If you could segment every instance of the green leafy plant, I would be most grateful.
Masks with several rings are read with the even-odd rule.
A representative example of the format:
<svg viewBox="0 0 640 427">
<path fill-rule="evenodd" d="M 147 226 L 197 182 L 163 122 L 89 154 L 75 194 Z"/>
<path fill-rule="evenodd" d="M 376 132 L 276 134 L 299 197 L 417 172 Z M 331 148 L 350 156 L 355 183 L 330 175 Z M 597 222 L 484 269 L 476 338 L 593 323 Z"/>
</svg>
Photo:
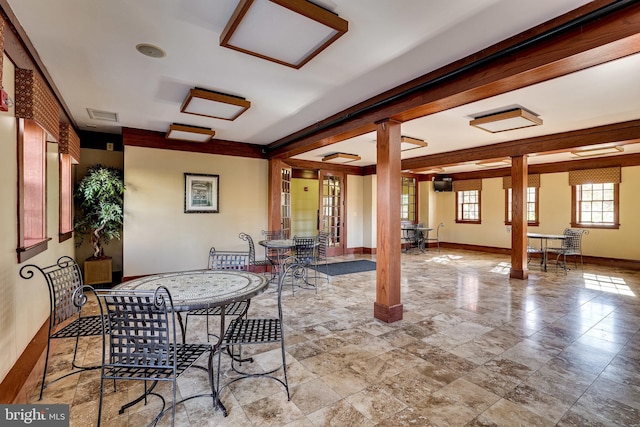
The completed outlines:
<svg viewBox="0 0 640 427">
<path fill-rule="evenodd" d="M 125 188 L 122 171 L 118 169 L 97 164 L 89 168 L 86 175 L 79 183 L 74 196 L 80 205 L 80 211 L 76 218 L 74 226 L 76 233 L 78 244 L 81 244 L 85 236 L 89 235 L 94 252 L 90 259 L 99 259 L 104 257 L 103 246 L 113 239 L 120 239 L 120 233 L 123 222 L 123 197 Z"/>
</svg>

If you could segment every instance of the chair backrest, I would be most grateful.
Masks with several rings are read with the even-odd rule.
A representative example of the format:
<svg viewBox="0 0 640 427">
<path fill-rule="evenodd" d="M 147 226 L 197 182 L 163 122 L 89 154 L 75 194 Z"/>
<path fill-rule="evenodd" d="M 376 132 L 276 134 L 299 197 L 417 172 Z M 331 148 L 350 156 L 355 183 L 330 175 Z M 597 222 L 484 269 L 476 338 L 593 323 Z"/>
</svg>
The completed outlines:
<svg viewBox="0 0 640 427">
<path fill-rule="evenodd" d="M 315 261 L 316 247 L 316 238 L 312 237 L 302 237 L 294 236 L 294 242 L 295 246 L 294 249 L 296 258 L 304 264 L 308 264 Z"/>
<path fill-rule="evenodd" d="M 109 322 L 109 332 L 108 337 L 104 337 L 109 343 L 109 359 L 104 361 L 104 366 L 115 366 L 119 368 L 139 369 L 139 374 L 129 371 L 127 376 L 135 376 L 142 380 L 145 376 L 145 370 L 150 378 L 157 377 L 148 370 L 153 369 L 167 369 L 175 375 L 176 371 L 176 328 L 171 295 L 166 287 L 161 286 L 154 290 L 113 290 L 95 291 Z M 161 376 L 166 379 L 166 374 Z"/>
<path fill-rule="evenodd" d="M 256 257 L 255 254 L 255 247 L 254 242 L 252 238 L 249 234 L 242 232 L 237 236 L 241 239 L 248 242 L 249 248 L 249 260 L 248 258 L 249 265 L 251 265 L 255 264 Z"/>
<path fill-rule="evenodd" d="M 329 240 L 329 233 L 325 231 L 319 231 L 317 238 L 318 243 L 317 250 L 317 255 L 318 259 L 325 260 L 327 257 L 327 251 Z"/>
<path fill-rule="evenodd" d="M 439 223 L 436 229 L 436 235 L 438 240 L 439 240 L 439 236 L 440 228 L 444 227 L 445 226 L 443 222 L 442 222 L 440 223 Z"/>
<path fill-rule="evenodd" d="M 565 253 L 570 254 L 582 254 L 581 244 L 582 236 L 587 233 L 587 230 L 566 228 L 563 233 L 566 236 L 562 243 L 562 248 Z"/>
<path fill-rule="evenodd" d="M 25 279 L 31 279 L 34 275 L 34 271 L 39 271 L 44 277 L 48 285 L 50 298 L 50 329 L 79 314 L 81 309 L 77 296 L 83 293 L 79 291 L 83 286 L 82 274 L 78 265 L 73 258 L 66 256 L 62 256 L 57 260 L 56 264 L 42 268 L 33 264 L 27 264 L 20 269 L 20 276 Z"/>
<path fill-rule="evenodd" d="M 231 251 L 217 251 L 213 246 L 210 250 L 207 268 L 211 270 L 247 270 L 249 265 L 249 259 L 250 255 L 249 252 Z"/>
</svg>

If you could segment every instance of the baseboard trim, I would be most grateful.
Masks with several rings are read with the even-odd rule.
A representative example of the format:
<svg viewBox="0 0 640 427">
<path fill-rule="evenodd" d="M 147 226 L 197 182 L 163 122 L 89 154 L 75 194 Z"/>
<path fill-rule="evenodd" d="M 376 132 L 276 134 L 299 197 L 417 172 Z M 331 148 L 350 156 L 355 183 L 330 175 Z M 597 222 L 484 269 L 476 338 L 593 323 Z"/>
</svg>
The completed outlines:
<svg viewBox="0 0 640 427">
<path fill-rule="evenodd" d="M 44 368 L 44 355 L 47 344 L 49 322 L 48 318 L 27 346 L 0 385 L 0 403 L 6 404 L 17 403 L 27 403 L 28 396 L 30 396 L 38 385 Z"/>
</svg>

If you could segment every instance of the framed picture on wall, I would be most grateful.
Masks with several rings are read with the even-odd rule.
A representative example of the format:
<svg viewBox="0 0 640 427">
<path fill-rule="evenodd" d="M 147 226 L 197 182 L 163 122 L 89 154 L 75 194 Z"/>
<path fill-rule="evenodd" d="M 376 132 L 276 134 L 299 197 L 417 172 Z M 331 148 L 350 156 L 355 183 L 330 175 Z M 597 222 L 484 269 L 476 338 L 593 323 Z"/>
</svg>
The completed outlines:
<svg viewBox="0 0 640 427">
<path fill-rule="evenodd" d="M 185 188 L 184 201 L 184 213 L 219 213 L 219 175 L 203 174 L 184 173 Z"/>
</svg>

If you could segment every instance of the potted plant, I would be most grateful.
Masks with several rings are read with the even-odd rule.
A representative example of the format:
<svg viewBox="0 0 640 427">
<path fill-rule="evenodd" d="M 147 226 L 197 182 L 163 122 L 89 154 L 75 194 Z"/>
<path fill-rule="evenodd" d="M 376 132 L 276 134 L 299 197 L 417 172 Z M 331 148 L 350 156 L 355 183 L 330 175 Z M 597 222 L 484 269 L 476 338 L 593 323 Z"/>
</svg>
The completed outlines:
<svg viewBox="0 0 640 427">
<path fill-rule="evenodd" d="M 94 254 L 85 261 L 85 283 L 90 284 L 111 282 L 111 258 L 104 255 L 103 246 L 113 239 L 120 239 L 120 233 L 123 222 L 123 197 L 125 188 L 122 171 L 118 169 L 97 164 L 89 168 L 86 175 L 79 183 L 75 193 L 75 197 L 79 204 L 79 210 L 74 225 L 78 246 L 88 234 Z"/>
</svg>

